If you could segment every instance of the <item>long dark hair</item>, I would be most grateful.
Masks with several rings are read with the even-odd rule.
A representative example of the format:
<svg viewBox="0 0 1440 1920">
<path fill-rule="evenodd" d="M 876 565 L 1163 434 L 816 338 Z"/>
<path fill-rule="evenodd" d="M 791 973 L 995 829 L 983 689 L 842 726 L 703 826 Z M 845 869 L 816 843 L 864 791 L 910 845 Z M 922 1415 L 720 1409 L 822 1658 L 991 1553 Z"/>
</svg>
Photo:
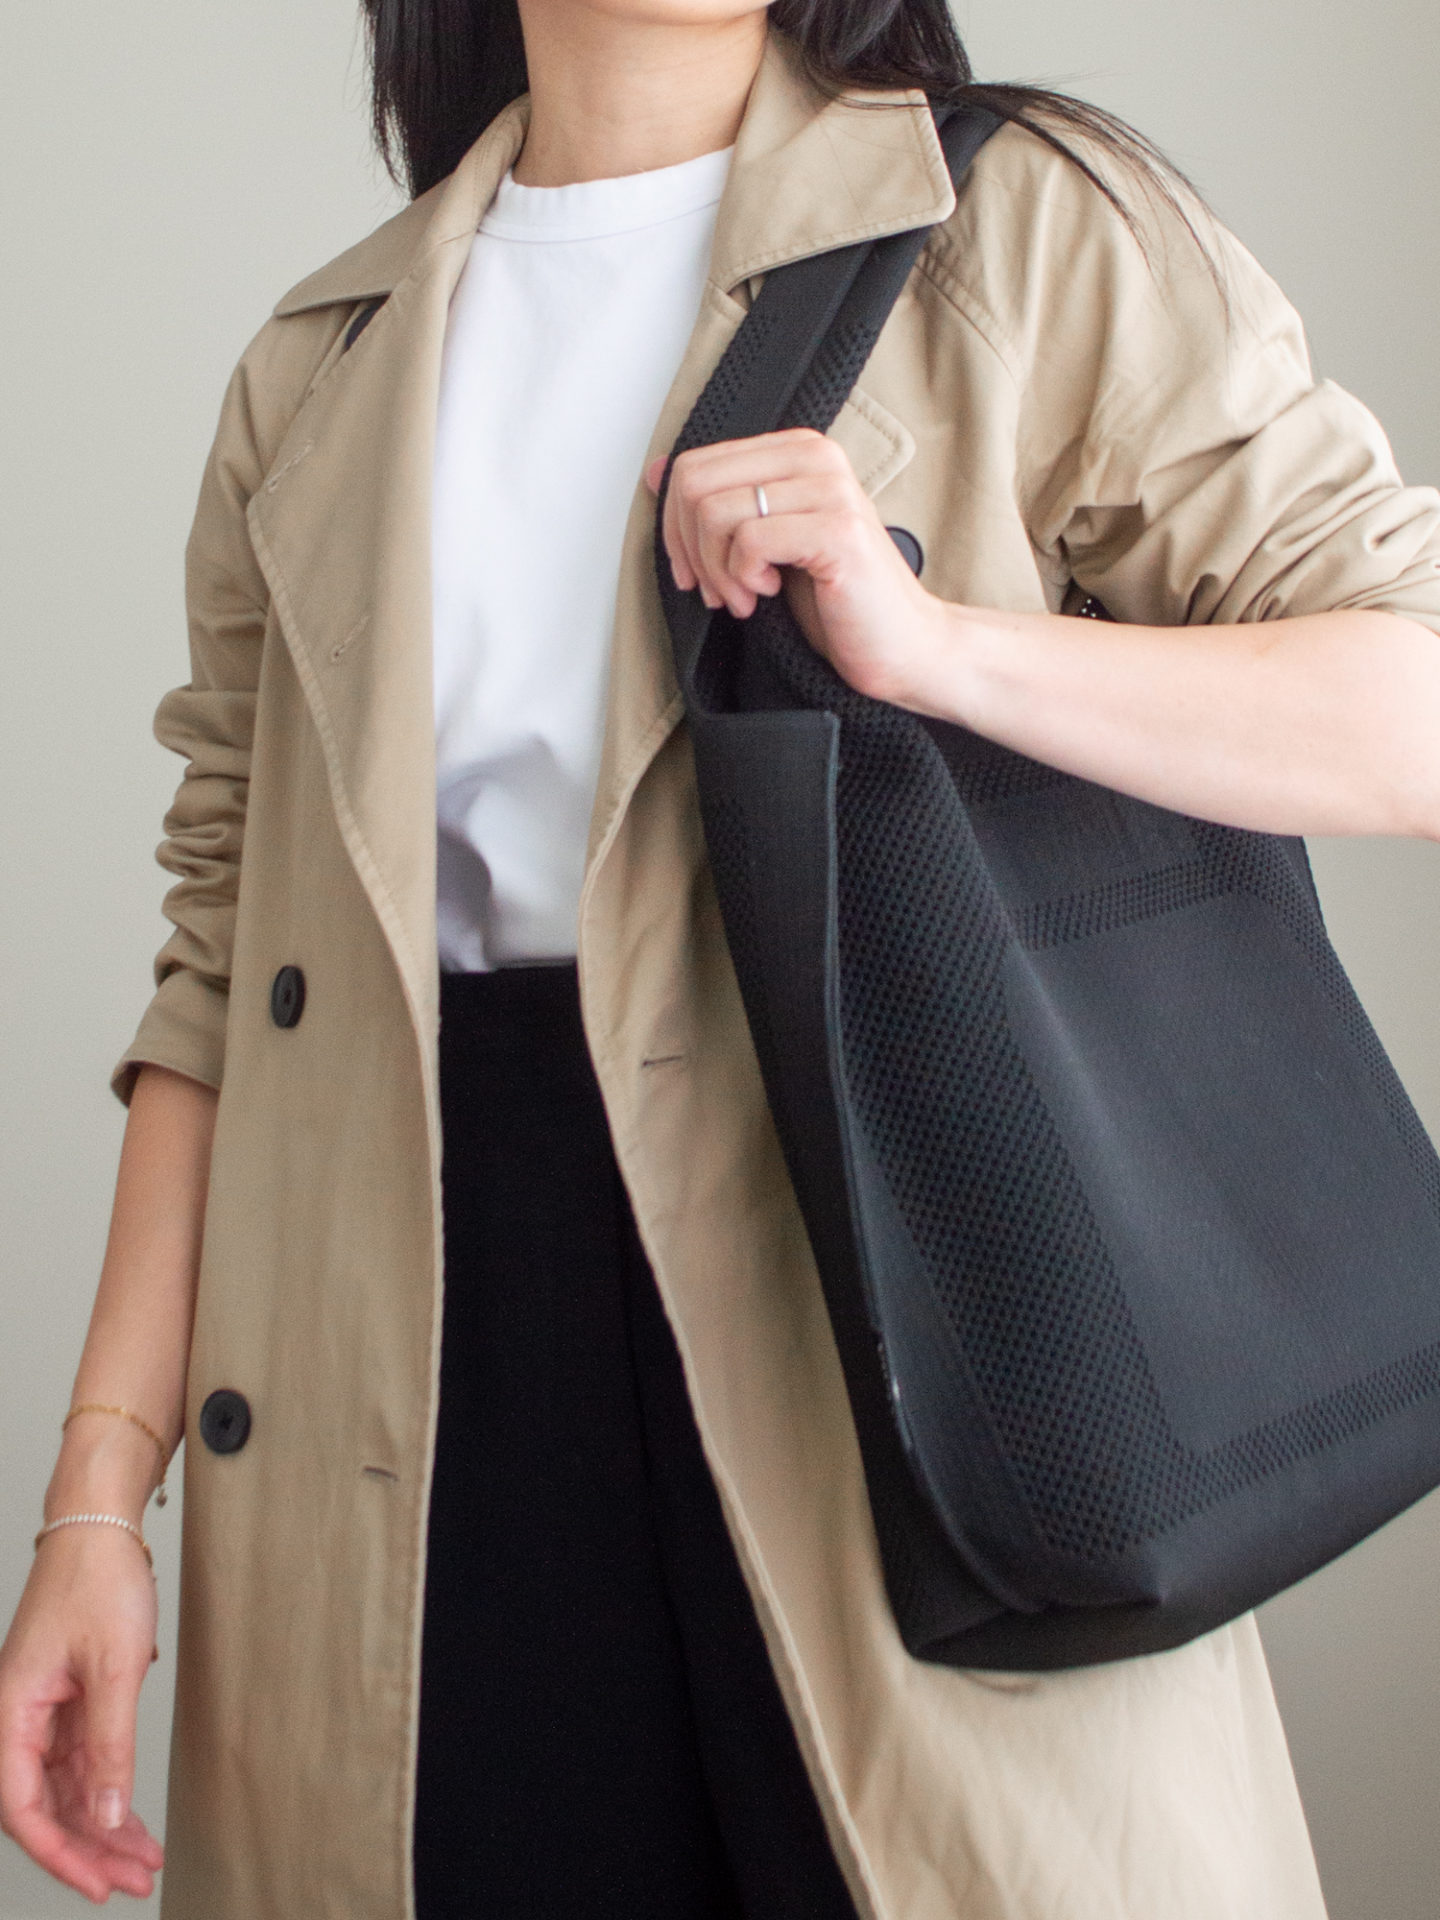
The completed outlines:
<svg viewBox="0 0 1440 1920">
<path fill-rule="evenodd" d="M 1205 252 L 1193 219 L 1198 200 L 1188 182 L 1144 136 L 1101 109 L 1063 94 L 1032 86 L 978 83 L 945 0 L 771 0 L 770 21 L 796 45 L 816 86 L 832 96 L 848 89 L 919 88 L 937 105 L 967 102 L 982 105 L 1023 126 L 1075 164 L 1137 232 L 1133 209 L 1069 136 L 1109 154 L 1130 178 L 1158 193 L 1181 217 Z M 451 171 L 491 119 L 529 87 L 517 0 L 361 0 L 371 56 L 373 126 L 377 145 L 396 181 L 418 196 Z"/>
</svg>

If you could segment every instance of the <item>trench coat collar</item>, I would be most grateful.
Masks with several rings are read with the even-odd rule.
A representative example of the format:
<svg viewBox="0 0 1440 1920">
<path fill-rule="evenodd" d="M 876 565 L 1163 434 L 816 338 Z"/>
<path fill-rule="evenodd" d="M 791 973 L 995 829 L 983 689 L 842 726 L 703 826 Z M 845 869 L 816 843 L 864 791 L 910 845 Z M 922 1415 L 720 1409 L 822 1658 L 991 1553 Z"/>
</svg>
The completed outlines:
<svg viewBox="0 0 1440 1920">
<path fill-rule="evenodd" d="M 390 944 L 432 1075 L 438 1007 L 435 918 L 434 724 L 431 652 L 430 515 L 436 410 L 448 311 L 478 222 L 522 145 L 530 107 L 523 97 L 496 117 L 450 176 L 364 241 L 292 289 L 276 306 L 278 316 L 377 298 L 384 304 L 350 350 L 329 356 L 248 507 L 250 536 L 323 748 L 334 813 L 352 862 Z M 721 203 L 703 308 L 653 436 L 649 457 L 668 448 L 745 312 L 754 277 L 781 263 L 858 240 L 937 222 L 954 208 L 954 194 L 927 106 L 920 92 L 869 95 L 865 105 L 818 96 L 790 45 L 771 32 L 744 114 Z M 650 560 L 654 507 L 639 486 L 625 536 L 602 759 L 587 862 L 587 891 L 642 775 L 681 716 Z M 849 408 L 857 471 L 872 491 L 907 459 L 914 443 L 881 408 Z"/>
</svg>

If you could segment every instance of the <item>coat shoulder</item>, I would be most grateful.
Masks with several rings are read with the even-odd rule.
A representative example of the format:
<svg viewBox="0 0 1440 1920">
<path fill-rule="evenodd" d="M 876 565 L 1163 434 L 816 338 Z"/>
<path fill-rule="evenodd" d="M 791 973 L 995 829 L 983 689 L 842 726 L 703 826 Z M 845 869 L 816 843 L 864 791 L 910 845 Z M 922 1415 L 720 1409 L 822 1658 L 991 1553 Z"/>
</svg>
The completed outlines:
<svg viewBox="0 0 1440 1920">
<path fill-rule="evenodd" d="M 933 231 L 924 255 L 924 270 L 962 315 L 980 330 L 1017 379 L 1024 380 L 1037 354 L 1054 354 L 1060 346 L 1076 361 L 1088 359 L 1123 331 L 1139 341 L 1177 324 L 1193 335 L 1208 335 L 1221 351 L 1239 298 L 1242 320 L 1253 319 L 1263 327 L 1290 324 L 1289 307 L 1245 251 L 1178 175 L 1165 179 L 1125 159 L 1093 136 L 1058 123 L 1052 130 L 1069 155 L 1026 127 L 1008 123 L 982 148 L 948 218 Z M 1111 200 L 1093 174 L 1116 195 Z"/>
</svg>

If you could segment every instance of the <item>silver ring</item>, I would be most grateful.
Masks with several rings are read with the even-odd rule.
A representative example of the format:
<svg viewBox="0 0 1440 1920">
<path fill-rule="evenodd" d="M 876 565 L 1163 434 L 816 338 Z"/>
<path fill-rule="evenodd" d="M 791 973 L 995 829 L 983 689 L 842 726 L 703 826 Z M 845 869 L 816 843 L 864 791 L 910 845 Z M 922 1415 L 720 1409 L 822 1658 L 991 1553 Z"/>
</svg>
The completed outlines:
<svg viewBox="0 0 1440 1920">
<path fill-rule="evenodd" d="M 755 484 L 754 489 L 758 517 L 767 517 L 769 512 L 768 499 L 763 485 Z"/>
</svg>

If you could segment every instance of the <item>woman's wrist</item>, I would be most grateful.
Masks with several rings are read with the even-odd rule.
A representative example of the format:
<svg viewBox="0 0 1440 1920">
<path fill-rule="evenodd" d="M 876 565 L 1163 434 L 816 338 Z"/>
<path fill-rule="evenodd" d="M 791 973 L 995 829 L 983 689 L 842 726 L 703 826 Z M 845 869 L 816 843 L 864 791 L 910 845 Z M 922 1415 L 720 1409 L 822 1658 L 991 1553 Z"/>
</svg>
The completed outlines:
<svg viewBox="0 0 1440 1920">
<path fill-rule="evenodd" d="M 906 662 L 895 692 L 881 695 L 923 717 L 975 728 L 983 704 L 991 657 L 1004 646 L 1005 637 L 998 629 L 998 619 L 992 613 L 929 596 L 928 616 L 907 653 Z"/>
<path fill-rule="evenodd" d="M 160 1477 L 160 1463 L 156 1448 L 143 1432 L 123 1420 L 75 1422 L 66 1432 L 44 1502 L 44 1519 L 48 1521 L 76 1511 L 103 1511 L 113 1513 L 138 1525 Z"/>
</svg>

